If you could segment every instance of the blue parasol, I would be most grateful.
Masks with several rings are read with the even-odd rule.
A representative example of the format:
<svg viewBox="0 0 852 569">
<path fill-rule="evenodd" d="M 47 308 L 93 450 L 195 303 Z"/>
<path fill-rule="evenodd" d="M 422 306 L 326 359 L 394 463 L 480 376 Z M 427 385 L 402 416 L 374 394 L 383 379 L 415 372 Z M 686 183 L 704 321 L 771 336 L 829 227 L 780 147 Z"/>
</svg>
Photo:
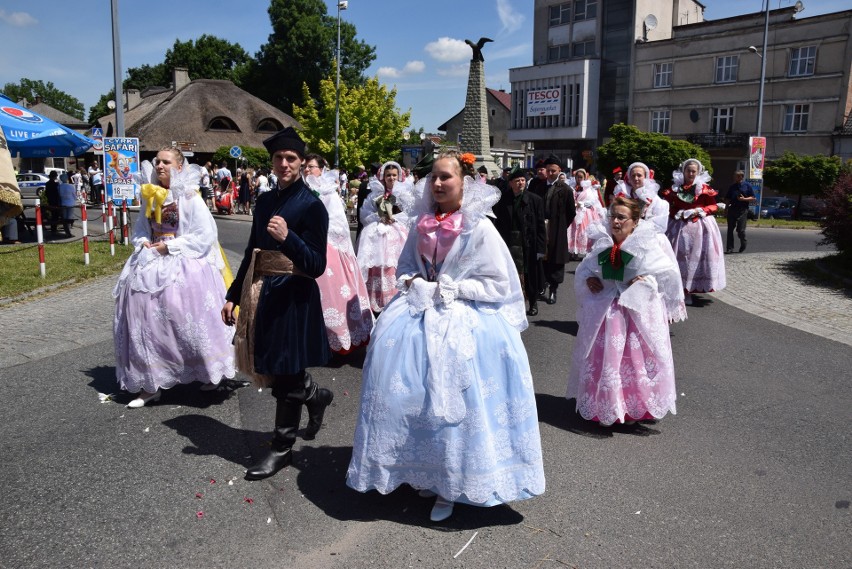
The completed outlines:
<svg viewBox="0 0 852 569">
<path fill-rule="evenodd" d="M 13 157 L 17 155 L 24 157 L 58 157 L 75 156 L 85 153 L 95 142 L 91 139 L 15 103 L 4 95 L 0 94 L 0 124 L 5 132 L 9 150 Z"/>
</svg>

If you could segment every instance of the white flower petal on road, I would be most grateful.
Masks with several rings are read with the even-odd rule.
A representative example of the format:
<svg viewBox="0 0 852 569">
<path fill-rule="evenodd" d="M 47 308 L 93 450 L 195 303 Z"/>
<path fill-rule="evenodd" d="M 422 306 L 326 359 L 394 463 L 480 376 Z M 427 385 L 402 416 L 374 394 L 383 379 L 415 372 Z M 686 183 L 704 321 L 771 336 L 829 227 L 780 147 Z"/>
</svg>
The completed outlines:
<svg viewBox="0 0 852 569">
<path fill-rule="evenodd" d="M 99 402 L 104 403 L 112 401 L 113 394 L 98 393 Z"/>
<path fill-rule="evenodd" d="M 639 511 L 634 512 L 634 515 L 638 515 L 641 514 L 641 510 Z"/>
<path fill-rule="evenodd" d="M 143 432 L 148 433 L 150 431 L 150 427 L 146 427 Z"/>
</svg>

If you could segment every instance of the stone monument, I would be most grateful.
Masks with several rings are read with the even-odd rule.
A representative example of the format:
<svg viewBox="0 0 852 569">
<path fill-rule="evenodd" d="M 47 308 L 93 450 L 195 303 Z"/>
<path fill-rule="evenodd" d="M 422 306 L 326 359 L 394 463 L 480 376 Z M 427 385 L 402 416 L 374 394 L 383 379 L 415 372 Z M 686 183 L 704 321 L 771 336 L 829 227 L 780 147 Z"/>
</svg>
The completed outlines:
<svg viewBox="0 0 852 569">
<path fill-rule="evenodd" d="M 475 170 L 483 165 L 489 170 L 489 177 L 499 175 L 500 169 L 493 159 L 489 139 L 488 112 L 486 93 L 484 65 L 484 58 L 481 51 L 484 44 L 493 40 L 484 37 L 475 43 L 469 40 L 464 40 L 474 51 L 470 62 L 469 75 L 465 106 L 463 112 L 463 123 L 459 148 L 461 152 L 469 152 L 476 156 Z"/>
</svg>

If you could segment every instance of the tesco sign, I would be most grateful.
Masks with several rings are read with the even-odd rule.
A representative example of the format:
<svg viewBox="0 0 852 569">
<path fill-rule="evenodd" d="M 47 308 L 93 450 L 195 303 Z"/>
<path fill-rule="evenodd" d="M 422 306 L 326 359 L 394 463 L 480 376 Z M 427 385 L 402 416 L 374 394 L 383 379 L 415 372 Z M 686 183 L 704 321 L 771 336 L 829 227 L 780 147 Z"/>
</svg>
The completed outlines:
<svg viewBox="0 0 852 569">
<path fill-rule="evenodd" d="M 561 88 L 538 89 L 530 90 L 527 93 L 527 116 L 554 116 L 560 114 L 561 106 Z"/>
</svg>

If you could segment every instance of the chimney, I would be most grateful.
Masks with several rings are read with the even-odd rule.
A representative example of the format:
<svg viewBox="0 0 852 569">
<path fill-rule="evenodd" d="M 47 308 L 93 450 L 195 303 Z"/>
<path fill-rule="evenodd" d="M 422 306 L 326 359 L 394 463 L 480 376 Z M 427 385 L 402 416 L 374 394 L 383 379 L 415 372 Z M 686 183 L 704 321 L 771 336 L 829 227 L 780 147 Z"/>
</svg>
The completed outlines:
<svg viewBox="0 0 852 569">
<path fill-rule="evenodd" d="M 35 97 L 34 105 L 37 105 L 43 102 L 42 96 L 37 94 Z"/>
<path fill-rule="evenodd" d="M 173 70 L 173 89 L 176 94 L 179 91 L 189 84 L 191 81 L 188 73 L 188 69 L 184 67 L 175 67 Z"/>
<path fill-rule="evenodd" d="M 139 89 L 127 89 L 125 92 L 126 99 L 126 103 L 125 108 L 128 111 L 138 106 L 141 102 L 141 97 Z"/>
</svg>

